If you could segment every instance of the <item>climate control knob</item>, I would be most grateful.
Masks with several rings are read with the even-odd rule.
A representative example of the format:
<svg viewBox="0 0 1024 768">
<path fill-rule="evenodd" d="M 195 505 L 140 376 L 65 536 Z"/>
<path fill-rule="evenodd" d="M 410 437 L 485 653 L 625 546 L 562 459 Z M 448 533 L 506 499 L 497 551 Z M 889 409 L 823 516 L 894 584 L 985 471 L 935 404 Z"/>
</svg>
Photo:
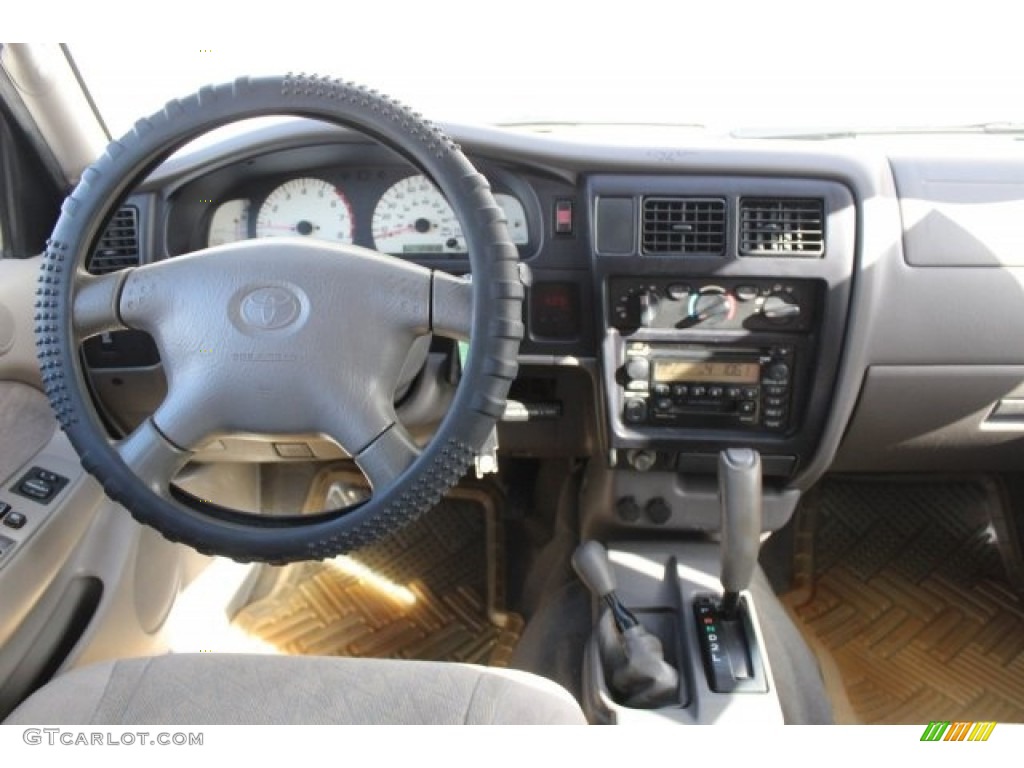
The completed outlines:
<svg viewBox="0 0 1024 768">
<path fill-rule="evenodd" d="M 692 325 L 700 324 L 715 325 L 733 316 L 735 312 L 735 301 L 728 293 L 718 288 L 710 288 L 704 290 L 698 295 L 691 297 L 689 312 L 689 320 Z"/>
<path fill-rule="evenodd" d="M 765 318 L 779 324 L 791 321 L 801 314 L 801 306 L 790 293 L 774 293 L 764 299 L 761 311 Z"/>
</svg>

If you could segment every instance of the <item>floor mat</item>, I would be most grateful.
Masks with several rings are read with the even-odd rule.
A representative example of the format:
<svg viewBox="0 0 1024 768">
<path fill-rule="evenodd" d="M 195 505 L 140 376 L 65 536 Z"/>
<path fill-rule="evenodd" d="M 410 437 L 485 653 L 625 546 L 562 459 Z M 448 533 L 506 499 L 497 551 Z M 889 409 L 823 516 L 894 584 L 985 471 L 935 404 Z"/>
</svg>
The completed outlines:
<svg viewBox="0 0 1024 768">
<path fill-rule="evenodd" d="M 1024 601 L 1007 580 L 995 533 L 1002 518 L 998 489 L 990 482 L 882 483 L 854 480 L 830 480 L 811 493 L 799 512 L 794 589 L 782 598 L 808 635 L 825 668 L 837 667 L 843 691 L 833 691 L 835 699 L 847 699 L 836 707 L 838 720 L 867 723 L 925 723 L 936 720 L 1024 722 Z"/>
<path fill-rule="evenodd" d="M 488 492 L 459 489 L 413 524 L 370 547 L 330 561 L 290 566 L 269 595 L 244 607 L 234 618 L 234 626 L 286 653 L 451 661 L 506 666 L 524 624 L 520 616 L 503 611 L 500 522 L 497 504 Z"/>
</svg>

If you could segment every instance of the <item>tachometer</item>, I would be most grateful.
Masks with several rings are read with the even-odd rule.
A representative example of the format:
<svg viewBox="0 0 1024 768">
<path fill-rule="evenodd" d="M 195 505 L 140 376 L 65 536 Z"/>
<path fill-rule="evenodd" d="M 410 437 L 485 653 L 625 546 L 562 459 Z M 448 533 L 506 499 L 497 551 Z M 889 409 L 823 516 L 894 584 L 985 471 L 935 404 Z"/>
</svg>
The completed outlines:
<svg viewBox="0 0 1024 768">
<path fill-rule="evenodd" d="M 210 247 L 243 240 L 249 237 L 247 233 L 249 210 L 249 201 L 244 199 L 234 199 L 219 205 L 211 218 L 208 233 L 208 246 Z"/>
<path fill-rule="evenodd" d="M 353 220 L 349 202 L 343 193 L 330 183 L 317 178 L 299 178 L 288 181 L 272 191 L 259 210 L 256 229 L 256 237 L 305 236 L 350 244 L 353 239 Z"/>
<path fill-rule="evenodd" d="M 376 249 L 384 253 L 414 255 L 465 253 L 466 249 L 461 227 L 451 208 L 439 190 L 423 174 L 402 179 L 386 190 L 376 205 L 372 220 L 372 233 Z"/>
</svg>

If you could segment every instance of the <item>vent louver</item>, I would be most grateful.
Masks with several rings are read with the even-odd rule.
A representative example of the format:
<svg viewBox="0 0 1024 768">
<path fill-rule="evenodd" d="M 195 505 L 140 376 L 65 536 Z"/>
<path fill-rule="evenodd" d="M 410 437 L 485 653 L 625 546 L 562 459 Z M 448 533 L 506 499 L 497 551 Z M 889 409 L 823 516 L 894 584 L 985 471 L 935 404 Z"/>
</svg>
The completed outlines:
<svg viewBox="0 0 1024 768">
<path fill-rule="evenodd" d="M 743 199 L 740 204 L 739 251 L 742 256 L 789 256 L 814 257 L 824 255 L 824 208 L 822 200 L 808 199 Z"/>
<path fill-rule="evenodd" d="M 647 197 L 643 201 L 642 245 L 644 253 L 672 253 L 724 255 L 725 249 L 726 209 L 724 200 L 716 199 Z"/>
<path fill-rule="evenodd" d="M 101 275 L 139 264 L 138 208 L 133 205 L 124 205 L 116 211 L 99 241 L 89 260 L 88 271 L 93 274 Z"/>
</svg>

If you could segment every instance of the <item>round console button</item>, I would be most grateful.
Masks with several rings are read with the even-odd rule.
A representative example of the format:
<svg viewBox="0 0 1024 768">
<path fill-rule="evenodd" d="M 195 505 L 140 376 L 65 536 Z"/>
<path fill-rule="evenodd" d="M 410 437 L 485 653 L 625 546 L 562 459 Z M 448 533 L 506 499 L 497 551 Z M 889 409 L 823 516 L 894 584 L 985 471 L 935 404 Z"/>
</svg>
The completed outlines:
<svg viewBox="0 0 1024 768">
<path fill-rule="evenodd" d="M 645 421 L 647 416 L 647 406 L 644 400 L 636 398 L 630 398 L 625 401 L 624 408 L 624 418 L 627 423 L 641 423 Z"/>
</svg>

